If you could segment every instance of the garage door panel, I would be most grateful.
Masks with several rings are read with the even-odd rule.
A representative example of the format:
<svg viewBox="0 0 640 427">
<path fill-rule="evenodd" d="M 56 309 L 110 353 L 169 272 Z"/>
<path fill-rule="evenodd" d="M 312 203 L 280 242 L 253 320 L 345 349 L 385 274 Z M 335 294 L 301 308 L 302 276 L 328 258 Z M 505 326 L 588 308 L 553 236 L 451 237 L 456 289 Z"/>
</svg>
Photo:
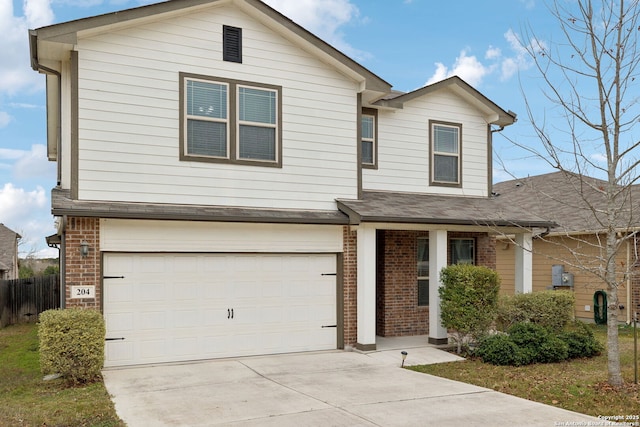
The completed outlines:
<svg viewBox="0 0 640 427">
<path fill-rule="evenodd" d="M 254 254 L 131 254 L 107 253 L 104 260 L 105 276 L 124 276 L 124 279 L 104 279 L 104 302 L 108 336 L 124 337 L 125 341 L 109 341 L 106 345 L 107 366 L 153 363 L 336 348 L 336 328 L 322 328 L 322 325 L 334 325 L 336 321 L 336 289 L 335 276 L 322 276 L 323 273 L 335 273 L 336 259 L 332 254 L 292 255 Z"/>
</svg>

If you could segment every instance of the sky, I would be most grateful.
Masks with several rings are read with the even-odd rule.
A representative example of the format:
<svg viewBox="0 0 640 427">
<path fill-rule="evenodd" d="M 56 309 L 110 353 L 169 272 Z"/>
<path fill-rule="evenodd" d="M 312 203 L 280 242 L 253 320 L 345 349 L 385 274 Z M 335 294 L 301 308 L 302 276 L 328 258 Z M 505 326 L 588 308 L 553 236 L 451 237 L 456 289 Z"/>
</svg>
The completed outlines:
<svg viewBox="0 0 640 427">
<path fill-rule="evenodd" d="M 551 38 L 557 24 L 542 0 L 456 0 L 444 1 L 422 0 L 266 0 L 265 2 L 366 67 L 401 91 L 410 91 L 453 75 L 458 75 L 504 109 L 518 113 L 518 122 L 502 131 L 507 138 L 525 143 L 536 136 L 527 121 L 525 98 L 534 111 L 553 114 L 538 87 L 537 71 L 519 43 L 528 28 L 533 29 L 540 40 Z M 57 250 L 47 247 L 44 237 L 55 232 L 54 219 L 50 213 L 50 191 L 56 184 L 56 165 L 46 159 L 45 102 L 45 77 L 29 68 L 28 30 L 44 26 L 149 4 L 157 1 L 120 0 L 0 0 L 0 161 L 0 222 L 22 235 L 21 256 L 58 257 Z M 549 167 L 513 145 L 500 133 L 494 136 L 495 160 L 493 180 L 497 181 L 549 172 Z"/>
</svg>

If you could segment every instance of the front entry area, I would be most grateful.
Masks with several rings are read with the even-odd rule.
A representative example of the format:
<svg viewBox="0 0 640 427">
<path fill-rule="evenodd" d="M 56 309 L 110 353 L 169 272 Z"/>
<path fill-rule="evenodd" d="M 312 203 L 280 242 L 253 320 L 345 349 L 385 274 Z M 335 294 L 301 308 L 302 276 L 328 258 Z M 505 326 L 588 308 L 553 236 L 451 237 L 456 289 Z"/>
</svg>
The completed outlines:
<svg viewBox="0 0 640 427">
<path fill-rule="evenodd" d="M 227 253 L 205 254 L 175 253 L 104 253 L 103 305 L 107 331 L 105 366 L 121 366 L 268 354 L 334 349 L 338 347 L 337 329 L 336 254 L 231 254 Z"/>
</svg>

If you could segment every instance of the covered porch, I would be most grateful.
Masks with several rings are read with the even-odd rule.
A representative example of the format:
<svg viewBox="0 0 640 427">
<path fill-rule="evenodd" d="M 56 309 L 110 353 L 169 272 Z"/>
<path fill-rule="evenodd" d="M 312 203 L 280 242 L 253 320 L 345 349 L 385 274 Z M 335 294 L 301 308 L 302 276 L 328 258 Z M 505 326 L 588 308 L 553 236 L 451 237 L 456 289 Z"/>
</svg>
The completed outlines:
<svg viewBox="0 0 640 427">
<path fill-rule="evenodd" d="M 448 265 L 465 261 L 495 269 L 495 236 L 501 234 L 516 235 L 518 249 L 515 262 L 516 292 L 532 292 L 532 242 L 534 234 L 547 228 L 550 224 L 525 213 L 514 212 L 514 207 L 502 207 L 496 198 L 485 199 L 442 196 L 366 192 L 361 200 L 353 201 L 338 200 L 340 209 L 350 216 L 351 257 L 345 247 L 345 257 L 354 259 L 356 273 L 356 335 L 351 339 L 345 333 L 345 344 L 363 351 L 374 351 L 386 337 L 424 336 L 429 344 L 439 345 L 448 343 L 447 330 L 441 325 L 440 300 L 438 290 L 440 286 L 439 272 Z"/>
</svg>

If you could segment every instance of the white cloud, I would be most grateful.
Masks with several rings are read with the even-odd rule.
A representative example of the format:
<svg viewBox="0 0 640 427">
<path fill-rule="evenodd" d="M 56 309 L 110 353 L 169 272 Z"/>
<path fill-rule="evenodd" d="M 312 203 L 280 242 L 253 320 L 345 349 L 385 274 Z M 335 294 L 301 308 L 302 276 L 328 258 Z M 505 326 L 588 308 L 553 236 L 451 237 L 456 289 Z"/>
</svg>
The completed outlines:
<svg viewBox="0 0 640 427">
<path fill-rule="evenodd" d="M 14 9 L 12 0 L 0 0 L 0 41 L 0 51 L 3 57 L 0 63 L 0 93 L 6 93 L 12 95 L 26 89 L 37 90 L 44 88 L 44 79 L 35 72 L 30 69 L 28 38 L 28 29 L 40 27 L 52 23 L 54 18 L 50 4 L 50 0 L 24 0 L 23 15 L 18 15 Z"/>
<path fill-rule="evenodd" d="M 484 63 L 475 56 L 469 54 L 468 50 L 462 50 L 452 66 L 448 67 L 441 62 L 435 63 L 436 69 L 432 76 L 428 79 L 426 84 L 431 84 L 453 75 L 457 75 L 472 85 L 477 86 L 481 84 L 484 78 L 494 73 L 498 73 L 501 81 L 508 80 L 520 71 L 530 68 L 533 64 L 530 58 L 529 51 L 536 52 L 546 48 L 545 42 L 532 39 L 528 46 L 524 46 L 515 32 L 510 29 L 503 35 L 509 47 L 507 55 L 501 47 L 489 46 L 485 52 Z"/>
<path fill-rule="evenodd" d="M 8 113 L 1 111 L 0 112 L 0 129 L 7 126 L 12 120 L 12 115 L 11 117 Z"/>
<path fill-rule="evenodd" d="M 24 151 L 22 155 L 17 160 L 14 165 L 14 176 L 21 179 L 39 177 L 55 177 L 55 164 L 48 161 L 46 146 L 41 144 L 37 144 L 32 146 L 30 151 Z"/>
<path fill-rule="evenodd" d="M 606 164 L 607 162 L 607 158 L 605 154 L 599 153 L 594 153 L 590 155 L 591 160 L 598 163 L 602 163 Z"/>
<path fill-rule="evenodd" d="M 450 69 L 441 63 L 436 63 L 436 71 L 429 79 L 426 84 L 428 85 L 449 77 L 456 75 L 458 76 L 473 86 L 477 86 L 481 83 L 484 76 L 491 72 L 491 67 L 485 66 L 474 56 L 469 56 L 466 50 L 462 50 L 457 58 L 454 64 Z"/>
<path fill-rule="evenodd" d="M 502 53 L 501 49 L 496 47 L 490 46 L 485 53 L 485 59 L 490 59 L 488 60 L 500 58 L 499 57 L 503 54 Z"/>
<path fill-rule="evenodd" d="M 28 224 L 29 219 L 33 217 L 37 211 L 44 209 L 47 205 L 48 201 L 47 197 L 43 188 L 39 186 L 34 191 L 27 191 L 22 188 L 17 188 L 11 183 L 7 183 L 0 190 L 0 222 L 7 224 L 18 224 L 23 227 Z M 16 231 L 20 233 L 19 227 L 13 231 Z"/>
<path fill-rule="evenodd" d="M 370 56 L 365 52 L 355 49 L 344 40 L 344 34 L 339 30 L 342 26 L 359 19 L 360 13 L 358 8 L 348 0 L 264 0 L 267 4 L 344 53 L 360 60 Z"/>
<path fill-rule="evenodd" d="M 0 168 L 5 169 L 11 169 L 15 178 L 25 179 L 24 178 L 46 177 L 48 178 L 55 177 L 55 164 L 48 161 L 47 155 L 46 146 L 41 144 L 36 144 L 31 147 L 31 150 L 9 149 L 0 148 L 0 161 L 5 160 L 12 161 L 12 165 L 9 165 L 0 163 Z"/>
</svg>

